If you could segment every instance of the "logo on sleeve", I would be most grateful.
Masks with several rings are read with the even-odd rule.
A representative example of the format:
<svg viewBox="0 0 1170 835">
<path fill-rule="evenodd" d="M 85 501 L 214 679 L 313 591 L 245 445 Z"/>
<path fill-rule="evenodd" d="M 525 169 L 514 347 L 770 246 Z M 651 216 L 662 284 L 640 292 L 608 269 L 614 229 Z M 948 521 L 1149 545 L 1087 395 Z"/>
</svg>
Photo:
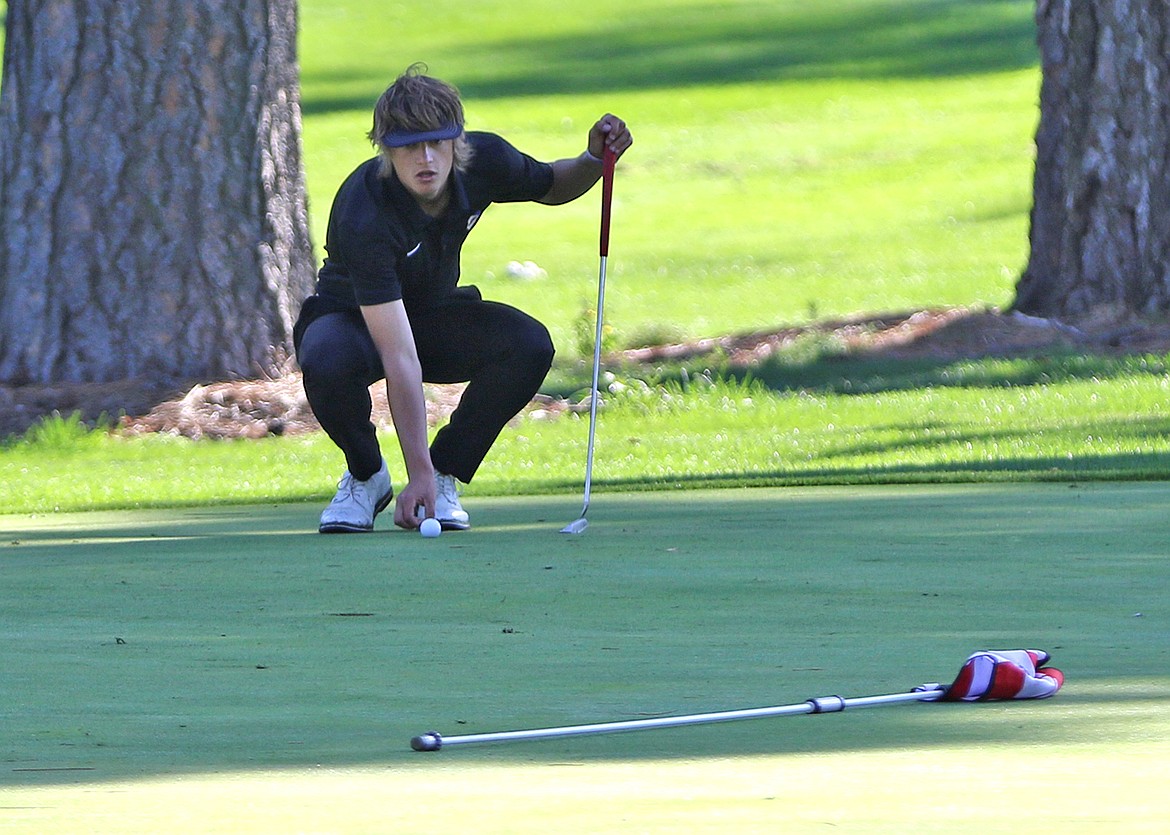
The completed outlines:
<svg viewBox="0 0 1170 835">
<path fill-rule="evenodd" d="M 467 231 L 470 232 L 474 226 L 475 226 L 482 214 L 482 212 L 476 212 L 469 217 L 467 223 Z"/>
</svg>

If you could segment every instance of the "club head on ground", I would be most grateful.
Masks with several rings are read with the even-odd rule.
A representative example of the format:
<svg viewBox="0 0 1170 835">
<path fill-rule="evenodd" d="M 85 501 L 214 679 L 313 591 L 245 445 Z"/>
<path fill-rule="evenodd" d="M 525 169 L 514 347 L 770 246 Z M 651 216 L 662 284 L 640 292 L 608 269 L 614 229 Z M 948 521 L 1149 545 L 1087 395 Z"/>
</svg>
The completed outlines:
<svg viewBox="0 0 1170 835">
<path fill-rule="evenodd" d="M 578 534 L 584 532 L 588 526 L 588 522 L 585 517 L 581 517 L 562 528 L 560 532 L 567 534 Z"/>
</svg>

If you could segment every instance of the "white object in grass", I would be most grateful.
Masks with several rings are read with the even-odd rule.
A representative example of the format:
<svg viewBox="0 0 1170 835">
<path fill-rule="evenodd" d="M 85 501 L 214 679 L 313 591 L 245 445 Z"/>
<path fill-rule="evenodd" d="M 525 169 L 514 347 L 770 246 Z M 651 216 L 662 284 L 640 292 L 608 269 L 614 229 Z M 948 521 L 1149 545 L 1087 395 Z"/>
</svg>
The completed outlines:
<svg viewBox="0 0 1170 835">
<path fill-rule="evenodd" d="M 529 260 L 524 262 L 514 261 L 509 262 L 506 268 L 506 272 L 508 276 L 516 279 L 529 280 L 541 279 L 547 277 L 547 271 L 534 262 Z"/>
</svg>

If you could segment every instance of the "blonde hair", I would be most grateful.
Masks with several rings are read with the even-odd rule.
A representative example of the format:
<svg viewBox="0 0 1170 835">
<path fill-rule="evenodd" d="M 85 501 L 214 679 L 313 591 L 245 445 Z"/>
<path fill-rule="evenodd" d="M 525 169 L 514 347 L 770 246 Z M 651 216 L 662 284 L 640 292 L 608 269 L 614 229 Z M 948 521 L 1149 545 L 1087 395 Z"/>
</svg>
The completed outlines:
<svg viewBox="0 0 1170 835">
<path fill-rule="evenodd" d="M 383 93 L 374 107 L 372 127 L 366 137 L 379 149 L 381 161 L 380 176 L 387 177 L 392 171 L 389 148 L 384 139 L 392 132 L 430 132 L 452 125 L 463 129 L 465 118 L 459 92 L 453 85 L 430 76 L 426 64 L 420 62 L 410 65 Z M 457 171 L 465 170 L 471 159 L 472 149 L 464 133 L 460 133 L 454 140 L 454 164 Z"/>
</svg>

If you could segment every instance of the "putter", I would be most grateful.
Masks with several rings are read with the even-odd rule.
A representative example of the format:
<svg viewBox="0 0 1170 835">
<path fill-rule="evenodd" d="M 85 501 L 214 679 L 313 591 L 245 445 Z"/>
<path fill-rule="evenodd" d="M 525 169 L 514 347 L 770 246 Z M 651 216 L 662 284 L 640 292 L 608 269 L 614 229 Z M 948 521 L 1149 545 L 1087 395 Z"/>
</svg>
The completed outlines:
<svg viewBox="0 0 1170 835">
<path fill-rule="evenodd" d="M 587 454 L 584 488 L 584 505 L 579 517 L 561 529 L 560 533 L 579 534 L 589 526 L 586 517 L 590 504 L 592 472 L 594 453 L 599 381 L 600 359 L 604 317 L 604 302 L 613 183 L 616 156 L 613 150 L 607 146 L 603 155 L 603 178 L 600 236 L 600 260 L 595 338 L 593 358 Z"/>
<path fill-rule="evenodd" d="M 937 683 L 923 684 L 908 692 L 864 697 L 846 698 L 835 696 L 816 697 L 803 702 L 787 705 L 675 716 L 665 716 L 644 719 L 560 727 L 450 736 L 444 736 L 434 730 L 415 737 L 410 741 L 412 749 L 419 752 L 437 751 L 442 748 L 458 745 L 544 739 L 674 727 L 783 716 L 840 712 L 848 708 L 872 707 L 907 702 L 925 702 L 938 700 L 946 694 L 947 688 Z"/>
</svg>

